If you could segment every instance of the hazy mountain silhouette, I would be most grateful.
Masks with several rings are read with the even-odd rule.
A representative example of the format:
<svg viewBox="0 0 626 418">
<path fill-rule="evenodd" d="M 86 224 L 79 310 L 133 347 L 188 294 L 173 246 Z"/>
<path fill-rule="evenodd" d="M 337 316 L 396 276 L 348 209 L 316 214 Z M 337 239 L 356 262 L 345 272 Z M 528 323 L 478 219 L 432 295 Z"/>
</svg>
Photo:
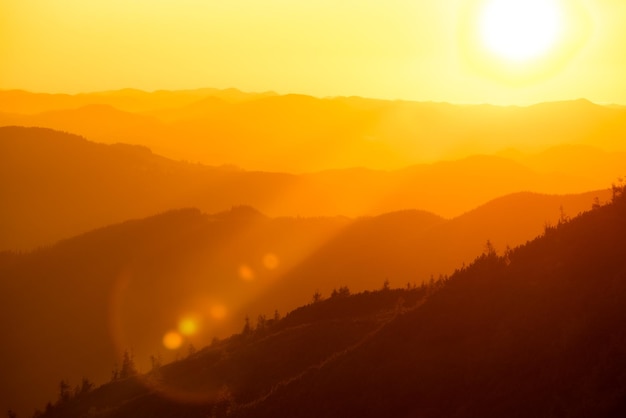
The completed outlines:
<svg viewBox="0 0 626 418">
<path fill-rule="evenodd" d="M 0 115 L 1 122 L 49 126 L 90 135 L 104 142 L 126 141 L 135 145 L 94 143 L 75 135 L 43 128 L 0 127 L 0 249 L 27 250 L 43 244 L 48 247 L 25 253 L 0 252 L 0 332 L 3 336 L 0 366 L 9 385 L 1 390 L 0 407 L 22 409 L 54 398 L 60 378 L 77 384 L 84 374 L 98 383 L 106 381 L 124 349 L 131 349 L 141 370 L 149 369 L 149 356 L 160 352 L 166 361 L 185 351 L 167 352 L 162 346 L 163 336 L 188 314 L 204 319 L 202 332 L 184 340 L 199 347 L 242 328 L 245 316 L 285 312 L 308 302 L 316 291 L 326 297 L 339 286 L 348 286 L 353 292 L 380 287 L 386 279 L 397 287 L 450 273 L 475 256 L 489 238 L 498 249 L 523 243 L 563 217 L 590 208 L 596 197 L 606 202 L 609 190 L 557 197 L 514 191 L 577 193 L 608 184 L 619 174 L 625 154 L 575 146 L 554 148 L 542 153 L 511 152 L 508 157 L 480 155 L 387 171 L 368 168 L 351 168 L 299 174 L 242 170 L 232 166 L 215 167 L 171 160 L 152 153 L 145 143 L 169 155 L 209 155 L 215 161 L 271 165 L 283 162 L 299 169 L 367 165 L 380 158 L 398 164 L 432 156 L 441 150 L 475 141 L 486 149 L 501 135 L 511 135 L 514 141 L 548 135 L 566 135 L 574 142 L 596 142 L 608 146 L 614 132 L 621 132 L 622 114 L 586 102 L 545 104 L 548 121 L 532 114 L 536 109 L 378 101 L 359 98 L 317 99 L 305 96 L 247 95 L 236 91 L 180 93 L 123 91 L 87 96 L 43 95 L 36 115 L 11 111 Z M 330 332 L 344 336 L 343 345 L 324 345 L 310 357 L 310 365 L 361 340 L 380 324 L 379 312 L 367 311 L 364 328 L 350 329 L 351 320 Z M 261 390 L 293 375 L 304 363 L 295 362 L 293 367 L 250 389 L 237 401 L 257 399 Z M 588 113 L 592 119 L 577 120 L 574 133 L 558 125 L 577 112 Z M 19 100 L 0 103 L 28 108 L 30 93 L 12 92 Z M 402 297 L 416 301 L 424 295 L 413 290 Z M 301 334 L 285 333 L 285 338 L 294 343 L 306 328 L 298 328 Z M 250 377 L 240 369 L 239 383 Z M 387 310 L 397 300 L 385 300 Z M 299 340 L 303 347 L 316 340 Z M 246 357 L 254 365 L 260 357 Z M 345 310 L 340 303 L 331 312 Z M 574 159 L 588 157 L 577 166 Z"/>
<path fill-rule="evenodd" d="M 561 196 L 549 196 L 530 193 L 519 193 L 499 198 L 451 220 L 426 223 L 428 228 L 423 228 L 425 214 L 415 211 L 408 211 L 359 220 L 351 224 L 297 267 L 291 275 L 306 289 L 307 282 L 315 283 L 317 288 L 327 294 L 339 283 L 348 283 L 352 289 L 361 290 L 375 288 L 382 280 L 389 279 L 396 287 L 408 283 L 420 283 L 432 276 L 451 273 L 455 269 L 468 262 L 481 251 L 488 240 L 500 250 L 522 244 L 543 232 L 546 225 L 556 225 L 561 217 L 567 218 L 589 209 L 596 196 L 605 202 L 609 197 L 608 190 L 579 195 Z M 291 286 L 293 281 L 286 281 L 278 284 L 271 293 L 281 295 L 281 287 Z M 285 296 L 294 294 L 292 289 L 283 291 Z"/>
<path fill-rule="evenodd" d="M 148 112 L 144 112 L 144 114 L 155 117 L 165 122 L 192 120 L 200 118 L 209 113 L 220 112 L 227 108 L 232 104 L 225 99 L 212 96 L 199 100 L 180 108 L 173 108 L 161 109 Z"/>
<path fill-rule="evenodd" d="M 26 254 L 0 253 L 0 264 L 0 331 L 5 337 L 0 363 L 7 379 L 14 382 L 8 392 L 9 399 L 24 395 L 31 404 L 53 397 L 57 388 L 50 383 L 63 377 L 77 383 L 84 374 L 98 382 L 106 381 L 123 348 L 132 348 L 142 371 L 149 367 L 149 356 L 163 351 L 161 339 L 185 315 L 201 318 L 204 325 L 201 333 L 188 340 L 198 346 L 206 344 L 215 336 L 224 336 L 241 329 L 245 315 L 271 315 L 274 310 L 285 312 L 309 301 L 316 291 L 327 297 L 338 286 L 347 286 L 354 291 L 377 288 L 387 279 L 395 286 L 418 285 L 441 273 L 449 273 L 474 257 L 489 238 L 498 249 L 522 243 L 543 231 L 546 222 L 555 225 L 561 216 L 560 207 L 572 215 L 590 207 L 596 195 L 606 201 L 605 192 L 569 196 L 547 196 L 523 193 L 501 198 L 449 221 L 432 214 L 415 210 L 392 213 L 370 218 L 268 218 L 250 207 L 238 207 L 211 216 L 192 209 L 169 212 L 158 216 L 107 227 Z M 209 313 L 216 308 L 223 309 L 225 317 L 216 319 Z"/>
<path fill-rule="evenodd" d="M 65 132 L 74 132 L 88 135 L 96 141 L 104 143 L 127 143 L 139 145 L 150 143 L 152 148 L 158 149 L 162 152 L 172 148 L 167 144 L 170 140 L 166 139 L 168 127 L 152 116 L 123 111 L 107 104 L 89 104 L 78 108 L 56 110 L 40 113 L 34 116 L 22 115 L 14 116 L 6 121 L 5 125 L 44 127 Z M 173 135 L 171 129 L 169 134 Z"/>
<path fill-rule="evenodd" d="M 623 415 L 626 410 L 623 394 L 626 389 L 624 356 L 626 347 L 622 324 L 626 317 L 625 237 L 626 227 L 626 206 L 623 195 L 618 204 L 590 213 L 549 231 L 545 236 L 500 257 L 488 252 L 468 268 L 456 274 L 420 307 L 400 316 L 377 334 L 345 356 L 305 375 L 291 384 L 280 387 L 267 398 L 242 409 L 233 416 L 371 416 L 516 416 L 525 417 L 546 414 L 575 417 L 597 416 L 614 417 Z"/>
<path fill-rule="evenodd" d="M 165 332 L 176 327 L 181 316 L 190 313 L 203 318 L 215 306 L 223 306 L 227 316 L 221 321 L 204 319 L 210 322 L 199 337 L 191 340 L 198 346 L 208 343 L 214 335 L 228 334 L 241 327 L 250 300 L 261 297 L 261 293 L 300 257 L 304 257 L 312 246 L 324 241 L 347 221 L 341 219 L 303 220 L 294 225 L 280 221 L 272 222 L 252 209 L 235 208 L 227 213 L 206 216 L 195 210 L 181 210 L 139 221 L 128 222 L 98 230 L 38 251 L 21 255 L 2 253 L 0 264 L 1 308 L 0 331 L 4 334 L 0 362 L 4 377 L 12 383 L 1 396 L 3 408 L 9 400 L 15 409 L 19 398 L 40 402 L 54 394 L 57 388 L 48 382 L 56 381 L 59 373 L 75 381 L 85 372 L 81 364 L 92 364 L 88 373 L 95 381 L 107 381 L 120 349 L 133 348 L 139 364 L 145 370 L 149 355 L 164 351 L 161 341 Z M 280 251 L 280 265 L 273 269 L 264 265 L 264 257 L 271 251 Z M 252 273 L 242 276 L 242 269 L 249 269 Z"/>
<path fill-rule="evenodd" d="M 109 105 L 128 112 L 146 112 L 183 107 L 204 99 L 208 97 L 214 97 L 230 103 L 237 103 L 269 96 L 276 95 L 272 92 L 258 93 L 246 93 L 234 88 L 224 89 L 206 88 L 174 91 L 162 90 L 147 92 L 136 89 L 125 88 L 120 90 L 75 94 L 77 95 L 61 94 L 33 93 L 21 90 L 0 90 L 0 112 L 23 114 L 33 114 L 50 111 L 77 108 L 89 105 Z"/>
<path fill-rule="evenodd" d="M 545 103 L 527 107 L 504 107 L 485 105 L 458 105 L 339 97 L 323 99 L 300 95 L 245 94 L 235 90 L 223 91 L 204 89 L 192 91 L 147 93 L 129 90 L 71 96 L 41 95 L 12 91 L 0 93 L 4 105 L 0 107 L 0 125 L 42 126 L 76 133 L 101 142 L 127 142 L 146 146 L 170 158 L 191 160 L 216 165 L 228 163 L 251 169 L 294 172 L 305 172 L 358 166 L 380 169 L 396 169 L 413 164 L 460 158 L 479 153 L 491 154 L 507 147 L 515 147 L 529 153 L 567 142 L 624 151 L 622 138 L 626 132 L 626 109 L 596 105 L 585 100 Z M 135 116 L 145 123 L 147 115 L 155 119 L 146 125 L 127 124 L 128 114 L 117 120 L 110 115 L 100 121 L 88 114 L 83 107 L 90 104 L 113 106 L 127 112 L 144 112 Z M 81 122 L 84 117 L 93 119 L 92 123 Z M 222 100 L 217 107 L 214 99 Z"/>
<path fill-rule="evenodd" d="M 0 130 L 2 199 L 7 204 L 2 206 L 2 244 L 0 248 L 27 248 L 37 245 L 46 244 L 99 227 L 133 218 L 144 217 L 179 207 L 196 206 L 213 211 L 222 210 L 249 200 L 263 206 L 264 199 L 272 199 L 275 193 L 286 190 L 292 175 L 241 173 L 230 168 L 216 168 L 176 162 L 154 155 L 147 148 L 119 144 L 111 145 L 95 144 L 77 136 L 44 129 L 7 127 Z"/>
<path fill-rule="evenodd" d="M 106 417 L 156 416 L 307 417 L 383 416 L 466 417 L 523 417 L 549 415 L 575 417 L 621 417 L 626 411 L 624 396 L 626 389 L 626 335 L 622 328 L 626 317 L 626 189 L 616 189 L 614 202 L 547 229 L 542 236 L 499 256 L 490 246 L 472 264 L 447 278 L 416 289 L 396 290 L 386 289 L 349 296 L 347 289 L 325 300 L 303 306 L 282 319 L 268 320 L 171 364 L 162 367 L 149 374 L 122 379 L 54 405 L 44 416 L 78 417 L 88 413 Z"/>
<path fill-rule="evenodd" d="M 223 211 L 234 205 L 247 204 L 270 216 L 343 216 L 355 217 L 409 209 L 421 209 L 447 217 L 453 217 L 499 196 L 524 190 L 548 193 L 578 193 L 594 189 L 595 181 L 585 177 L 554 173 L 541 174 L 511 160 L 493 156 L 476 156 L 460 160 L 421 165 L 394 171 L 379 171 L 367 169 L 346 169 L 299 175 L 238 170 L 231 167 L 212 167 L 173 161 L 154 154 L 144 147 L 117 144 L 111 145 L 97 144 L 74 135 L 39 128 L 1 127 L 0 132 L 0 197 L 4 204 L 0 208 L 0 249 L 27 249 L 43 245 L 100 227 L 134 218 L 140 218 L 180 207 L 196 207 L 206 212 Z M 621 154 L 604 153 L 593 164 L 613 167 L 618 171 Z M 567 210 L 572 214 L 580 210 L 579 206 Z M 101 108 L 107 115 L 111 108 Z"/>
<path fill-rule="evenodd" d="M 624 152 L 616 152 L 608 153 L 592 146 L 580 145 L 572 145 L 570 144 L 553 147 L 539 153 L 533 154 L 528 154 L 511 152 L 505 153 L 503 155 L 518 162 L 531 169 L 542 173 L 551 172 L 567 173 L 573 175 L 577 173 L 594 173 L 594 177 L 599 178 L 604 178 L 607 184 L 616 180 L 615 177 L 616 173 L 624 172 L 624 163 L 626 156 Z"/>
</svg>

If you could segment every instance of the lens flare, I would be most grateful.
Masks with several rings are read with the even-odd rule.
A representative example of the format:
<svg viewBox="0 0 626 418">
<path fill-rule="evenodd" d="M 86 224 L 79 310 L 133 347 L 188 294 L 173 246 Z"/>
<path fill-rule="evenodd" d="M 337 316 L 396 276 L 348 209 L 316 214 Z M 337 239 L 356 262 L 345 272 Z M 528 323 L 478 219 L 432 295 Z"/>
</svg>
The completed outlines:
<svg viewBox="0 0 626 418">
<path fill-rule="evenodd" d="M 239 274 L 240 278 L 246 281 L 250 281 L 254 280 L 255 276 L 254 272 L 248 265 L 242 264 L 239 268 Z"/>
<path fill-rule="evenodd" d="M 275 254 L 271 253 L 267 253 L 263 258 L 263 264 L 268 270 L 272 270 L 278 267 L 279 263 L 279 259 Z"/>
<path fill-rule="evenodd" d="M 188 336 L 195 334 L 198 330 L 198 321 L 194 318 L 188 317 L 184 318 L 179 322 L 178 327 L 179 332 L 183 335 Z"/>
<path fill-rule="evenodd" d="M 174 350 L 179 349 L 183 342 L 183 337 L 179 333 L 175 331 L 170 331 L 164 335 L 162 342 L 163 342 L 164 347 L 170 350 Z"/>
</svg>

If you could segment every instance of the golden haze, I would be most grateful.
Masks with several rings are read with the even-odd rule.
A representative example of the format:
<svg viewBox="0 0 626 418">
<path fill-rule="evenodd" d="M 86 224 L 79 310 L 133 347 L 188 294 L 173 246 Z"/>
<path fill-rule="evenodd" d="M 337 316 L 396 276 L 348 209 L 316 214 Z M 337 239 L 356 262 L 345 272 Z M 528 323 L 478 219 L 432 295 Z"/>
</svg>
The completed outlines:
<svg viewBox="0 0 626 418">
<path fill-rule="evenodd" d="M 225 2 L 183 0 L 86 2 L 78 0 L 43 2 L 32 0 L 7 0 L 0 5 L 0 62 L 0 89 L 20 88 L 33 91 L 60 92 L 96 91 L 132 87 L 148 90 L 192 88 L 208 85 L 224 88 L 235 86 L 250 91 L 276 90 L 280 93 L 303 93 L 318 96 L 354 95 L 385 98 L 473 103 L 526 104 L 583 97 L 599 103 L 626 103 L 625 59 L 622 53 L 625 30 L 626 6 L 620 1 L 554 0 L 562 11 L 562 36 L 543 63 L 521 63 L 515 68 L 486 53 L 479 39 L 480 10 L 492 0 L 446 0 L 434 2 L 409 2 L 397 0 L 382 3 L 375 0 L 335 2 L 324 0 L 313 2 L 287 2 L 279 0 L 236 0 Z"/>
<path fill-rule="evenodd" d="M 111 380 L 111 368 L 122 358 L 134 358 L 140 372 L 178 358 L 203 358 L 197 350 L 239 331 L 262 336 L 288 312 L 321 297 L 384 287 L 407 287 L 406 294 L 446 285 L 434 276 L 450 274 L 479 255 L 488 241 L 486 262 L 498 251 L 556 231 L 572 216 L 611 200 L 610 186 L 626 168 L 626 104 L 626 56 L 622 52 L 626 31 L 626 3 L 608 0 L 550 0 L 556 9 L 544 9 L 537 0 L 343 1 L 234 0 L 230 1 L 170 0 L 51 1 L 9 0 L 0 3 L 0 328 L 3 340 L 0 368 L 11 387 L 0 390 L 0 409 L 41 405 L 56 395 L 55 381 L 89 376 L 99 384 Z M 524 8 L 525 25 L 510 25 L 512 3 Z M 573 340 L 579 329 L 569 323 L 555 347 Z M 178 401 L 197 397 L 187 387 L 172 396 Z M 476 312 L 487 307 L 474 297 Z M 403 306 L 397 302 L 393 315 L 402 314 Z M 509 299 L 521 299 L 513 288 Z M 307 326 L 295 328 L 310 336 Z"/>
</svg>

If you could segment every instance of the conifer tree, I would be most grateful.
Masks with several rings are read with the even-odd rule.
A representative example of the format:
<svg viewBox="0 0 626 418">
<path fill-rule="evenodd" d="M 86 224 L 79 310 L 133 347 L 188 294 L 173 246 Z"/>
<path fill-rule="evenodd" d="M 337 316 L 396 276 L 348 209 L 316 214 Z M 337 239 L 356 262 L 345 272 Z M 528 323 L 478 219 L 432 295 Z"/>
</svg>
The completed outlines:
<svg viewBox="0 0 626 418">
<path fill-rule="evenodd" d="M 121 369 L 119 375 L 119 379 L 124 379 L 136 375 L 137 373 L 136 367 L 134 361 L 133 355 L 127 350 L 125 350 L 123 356 Z"/>
<path fill-rule="evenodd" d="M 322 300 L 322 296 L 319 291 L 315 290 L 317 291 L 313 294 L 312 302 L 315 303 L 317 303 L 321 301 Z"/>
<path fill-rule="evenodd" d="M 64 403 L 70 400 L 71 397 L 70 386 L 68 382 L 62 379 L 59 383 L 59 400 L 58 398 L 59 403 Z"/>
<path fill-rule="evenodd" d="M 242 333 L 243 335 L 247 335 L 252 331 L 252 327 L 251 325 L 249 316 L 246 315 L 245 320 L 244 329 L 243 327 Z"/>
<path fill-rule="evenodd" d="M 188 347 L 188 356 L 190 356 L 194 355 L 197 351 L 196 347 L 195 347 L 191 342 Z"/>
</svg>

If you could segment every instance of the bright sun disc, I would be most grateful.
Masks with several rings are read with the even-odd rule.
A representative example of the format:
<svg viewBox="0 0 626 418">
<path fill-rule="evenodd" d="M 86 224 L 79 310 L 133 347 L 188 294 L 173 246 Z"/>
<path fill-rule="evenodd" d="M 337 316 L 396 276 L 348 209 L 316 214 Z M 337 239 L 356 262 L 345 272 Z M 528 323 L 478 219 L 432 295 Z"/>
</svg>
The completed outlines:
<svg viewBox="0 0 626 418">
<path fill-rule="evenodd" d="M 482 11 L 479 24 L 481 41 L 486 48 L 496 55 L 505 59 L 517 62 L 531 60 L 547 54 L 555 45 L 559 39 L 562 29 L 562 19 L 560 7 L 555 0 L 489 0 L 485 5 Z"/>
</svg>

